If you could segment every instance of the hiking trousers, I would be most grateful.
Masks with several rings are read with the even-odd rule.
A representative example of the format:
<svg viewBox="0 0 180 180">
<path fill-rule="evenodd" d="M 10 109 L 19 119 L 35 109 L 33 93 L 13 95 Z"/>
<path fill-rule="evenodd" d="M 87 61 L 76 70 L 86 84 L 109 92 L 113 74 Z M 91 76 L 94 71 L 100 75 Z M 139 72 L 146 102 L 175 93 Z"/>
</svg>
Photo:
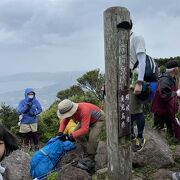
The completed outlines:
<svg viewBox="0 0 180 180">
<path fill-rule="evenodd" d="M 100 140 L 100 134 L 102 131 L 105 125 L 105 115 L 104 111 L 101 111 L 101 116 L 97 121 L 97 122 L 92 125 L 91 126 L 90 132 L 89 134 L 89 138 L 87 144 L 87 153 L 90 154 L 95 154 L 97 149 L 98 143 Z"/>
<path fill-rule="evenodd" d="M 100 139 L 100 134 L 105 126 L 105 115 L 104 111 L 101 111 L 101 115 L 99 119 L 98 118 L 97 122 L 91 125 L 90 124 L 90 129 L 89 133 L 88 140 L 83 137 L 77 138 L 77 142 L 81 144 L 85 152 L 85 153 L 93 155 L 95 154 L 97 149 L 98 143 Z"/>
</svg>

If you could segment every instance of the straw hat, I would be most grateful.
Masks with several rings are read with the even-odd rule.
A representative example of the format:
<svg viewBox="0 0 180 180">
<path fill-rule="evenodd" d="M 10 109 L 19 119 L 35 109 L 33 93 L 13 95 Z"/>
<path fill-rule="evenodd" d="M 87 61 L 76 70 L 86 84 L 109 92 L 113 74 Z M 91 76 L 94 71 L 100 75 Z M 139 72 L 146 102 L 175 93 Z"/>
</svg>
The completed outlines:
<svg viewBox="0 0 180 180">
<path fill-rule="evenodd" d="M 59 118 L 60 119 L 64 119 L 70 117 L 77 111 L 78 105 L 79 104 L 75 103 L 68 99 L 66 99 L 62 101 L 58 104 L 58 108 L 57 115 Z"/>
</svg>

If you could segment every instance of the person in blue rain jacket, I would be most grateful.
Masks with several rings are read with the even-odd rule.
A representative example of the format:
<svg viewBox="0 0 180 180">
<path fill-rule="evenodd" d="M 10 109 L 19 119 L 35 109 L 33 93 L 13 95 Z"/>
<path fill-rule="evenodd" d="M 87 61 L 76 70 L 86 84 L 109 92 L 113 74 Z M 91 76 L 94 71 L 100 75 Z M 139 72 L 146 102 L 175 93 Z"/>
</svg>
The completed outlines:
<svg viewBox="0 0 180 180">
<path fill-rule="evenodd" d="M 19 123 L 18 123 L 20 127 L 20 133 L 24 134 L 24 144 L 26 148 L 30 148 L 33 149 L 33 147 L 32 143 L 33 141 L 35 150 L 39 149 L 38 144 L 38 136 L 37 132 L 38 126 L 38 120 L 37 115 L 41 113 L 42 112 L 42 108 L 39 102 L 36 98 L 36 96 L 35 92 L 32 88 L 29 88 L 25 89 L 25 99 L 21 100 L 18 106 L 18 109 L 17 109 L 20 116 L 19 117 Z"/>
</svg>

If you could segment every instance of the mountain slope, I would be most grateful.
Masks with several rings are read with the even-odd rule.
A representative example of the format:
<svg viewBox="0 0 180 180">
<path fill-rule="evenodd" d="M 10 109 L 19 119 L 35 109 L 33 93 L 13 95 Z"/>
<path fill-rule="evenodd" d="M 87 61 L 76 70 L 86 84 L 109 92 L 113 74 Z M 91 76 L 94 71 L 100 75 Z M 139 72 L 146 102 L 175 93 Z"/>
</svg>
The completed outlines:
<svg viewBox="0 0 180 180">
<path fill-rule="evenodd" d="M 56 99 L 56 95 L 59 90 L 65 89 L 76 83 L 76 79 L 81 76 L 84 72 L 60 72 L 58 73 L 25 73 L 8 76 L 0 77 L 0 87 L 2 87 L 0 93 L 0 103 L 4 102 L 9 105 L 16 107 L 21 99 L 24 98 L 24 89 L 28 87 L 30 87 L 34 88 L 37 94 L 37 96 L 43 107 L 47 107 Z"/>
</svg>

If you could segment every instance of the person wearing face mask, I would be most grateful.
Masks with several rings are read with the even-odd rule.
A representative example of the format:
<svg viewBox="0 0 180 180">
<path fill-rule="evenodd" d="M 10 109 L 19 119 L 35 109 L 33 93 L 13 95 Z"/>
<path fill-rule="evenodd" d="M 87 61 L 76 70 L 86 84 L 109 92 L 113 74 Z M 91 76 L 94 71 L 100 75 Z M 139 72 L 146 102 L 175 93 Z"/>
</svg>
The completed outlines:
<svg viewBox="0 0 180 180">
<path fill-rule="evenodd" d="M 38 120 L 37 115 L 41 113 L 42 112 L 42 108 L 39 102 L 36 98 L 34 90 L 32 88 L 28 88 L 26 89 L 25 90 L 25 99 L 21 100 L 19 104 L 17 109 L 20 116 L 19 117 L 19 123 L 18 123 L 20 127 L 20 133 L 24 134 L 24 142 L 25 148 L 33 148 L 31 142 L 33 142 L 35 150 L 37 150 L 39 149 L 38 144 L 38 134 L 37 136 Z"/>
</svg>

